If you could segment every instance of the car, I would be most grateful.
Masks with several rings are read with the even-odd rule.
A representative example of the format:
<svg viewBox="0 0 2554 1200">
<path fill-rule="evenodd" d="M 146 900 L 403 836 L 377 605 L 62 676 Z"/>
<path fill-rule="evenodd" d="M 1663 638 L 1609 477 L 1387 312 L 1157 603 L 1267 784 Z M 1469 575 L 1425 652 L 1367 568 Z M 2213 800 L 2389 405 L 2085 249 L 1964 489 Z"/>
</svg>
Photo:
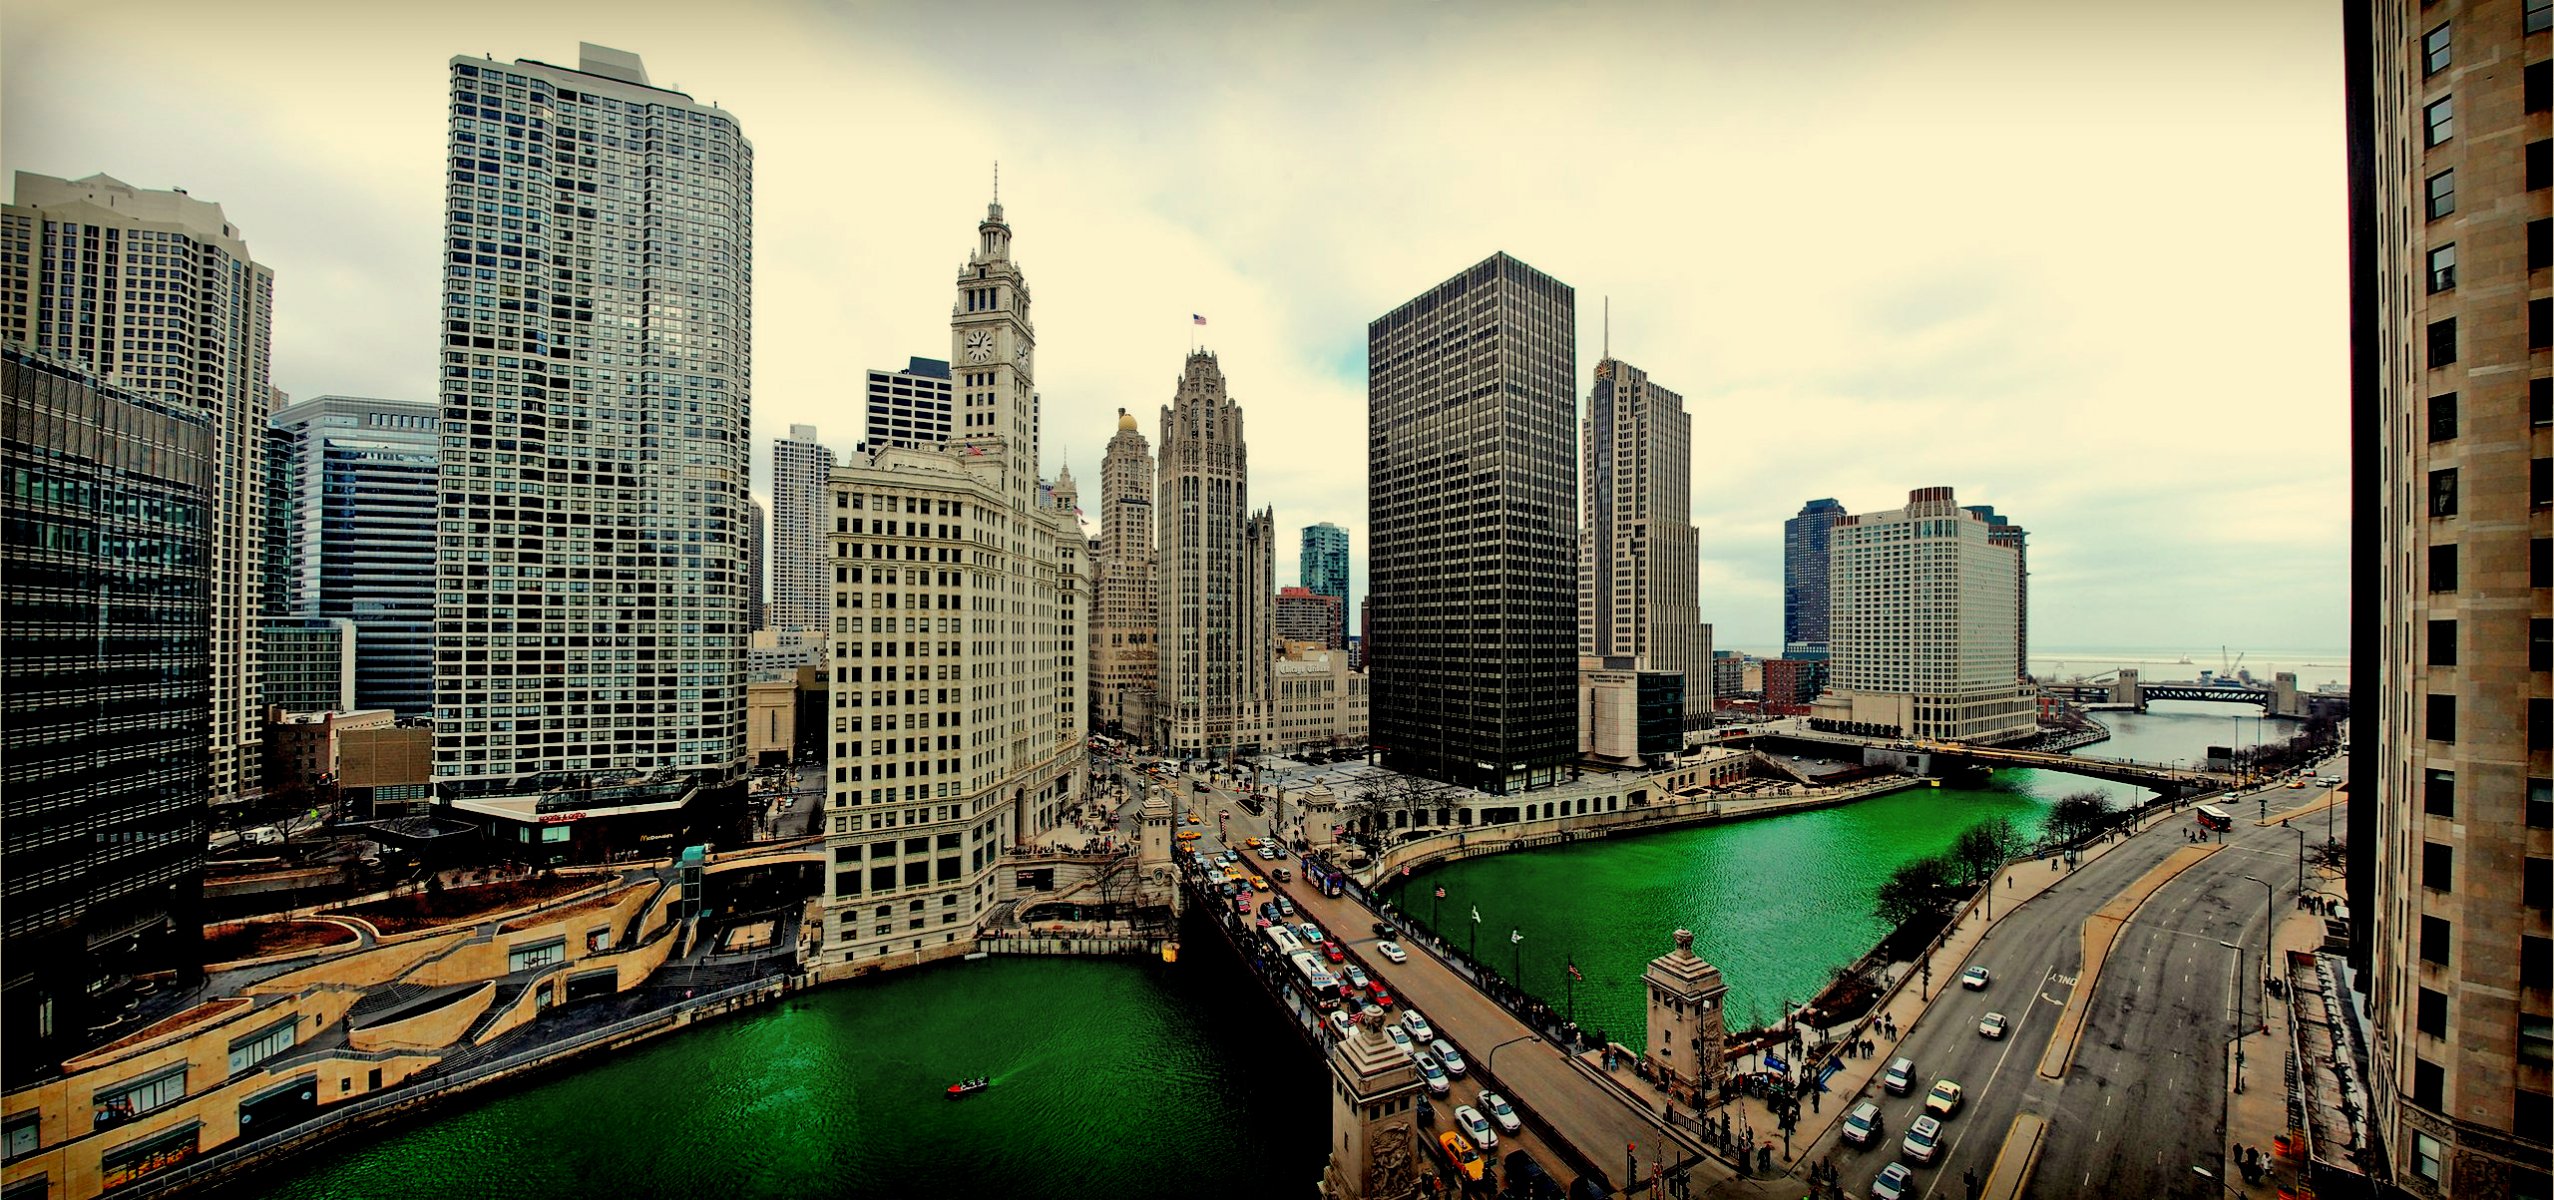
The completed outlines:
<svg viewBox="0 0 2554 1200">
<path fill-rule="evenodd" d="M 1259 915 L 1274 922 L 1278 915 L 1275 903 L 1272 901 L 1263 903 L 1258 908 Z"/>
<path fill-rule="evenodd" d="M 1328 1025 L 1334 1037 L 1343 1040 L 1351 1034 L 1356 1026 L 1354 1016 L 1343 1010 L 1337 1010 L 1330 1013 L 1326 1019 Z"/>
<path fill-rule="evenodd" d="M 1407 1010 L 1401 1015 L 1400 1024 L 1416 1038 L 1422 1041 L 1433 1040 L 1436 1035 L 1426 1018 L 1416 1010 Z"/>
<path fill-rule="evenodd" d="M 1457 1048 L 1442 1037 L 1430 1040 L 1430 1048 L 1450 1075 L 1459 1078 L 1467 1074 L 1468 1065 Z M 1494 1144 L 1490 1142 L 1482 1142 L 1484 1146 Z"/>
<path fill-rule="evenodd" d="M 1954 1115 L 1961 1105 L 1964 1097 L 1963 1087 L 1955 1081 L 1946 1078 L 1938 1080 L 1925 1098 L 1924 1107 L 1927 1112 L 1944 1117 Z"/>
<path fill-rule="evenodd" d="M 1458 1132 L 1448 1131 L 1438 1135 L 1438 1145 L 1456 1174 L 1467 1180 L 1477 1181 L 1482 1178 L 1484 1170 L 1482 1157 L 1470 1141 Z"/>
<path fill-rule="evenodd" d="M 1375 936 L 1382 938 L 1390 938 L 1397 934 L 1395 927 L 1385 922 L 1378 921 L 1371 923 L 1370 927 Z"/>
<path fill-rule="evenodd" d="M 1181 830 L 1177 836 L 1178 840 L 1182 842 L 1193 842 L 1200 839 L 1203 835 L 1197 830 Z"/>
<path fill-rule="evenodd" d="M 1406 1055 L 1417 1054 L 1417 1046 L 1407 1033 L 1398 1026 L 1388 1024 L 1383 1027 L 1384 1034 L 1391 1043 Z"/>
<path fill-rule="evenodd" d="M 1245 915 L 1249 914 L 1251 910 L 1248 898 L 1236 896 L 1232 901 L 1236 912 Z"/>
<path fill-rule="evenodd" d="M 2007 1032 L 2007 1020 L 2003 1013 L 1989 1011 L 1979 1023 L 1978 1030 L 1980 1034 L 1990 1039 L 2000 1040 Z"/>
<path fill-rule="evenodd" d="M 1288 897 L 1280 896 L 1273 901 L 1275 907 L 1282 916 L 1290 918 L 1296 916 L 1296 911 Z"/>
<path fill-rule="evenodd" d="M 1483 1091 L 1478 1098 L 1477 1105 L 1505 1132 L 1511 1134 L 1521 1133 L 1522 1128 L 1521 1120 L 1507 1100 L 1496 1092 Z"/>
<path fill-rule="evenodd" d="M 1368 989 L 1369 996 L 1376 1005 L 1385 1009 L 1392 1009 L 1397 1002 L 1380 980 L 1370 981 Z"/>
<path fill-rule="evenodd" d="M 1906 1094 L 1911 1090 L 1915 1072 L 1915 1066 L 1910 1058 L 1898 1057 L 1888 1063 L 1882 1078 L 1884 1089 L 1893 1094 Z"/>
<path fill-rule="evenodd" d="M 1455 1126 L 1465 1137 L 1484 1149 L 1496 1147 L 1498 1136 L 1486 1118 L 1471 1105 L 1457 1105 L 1453 1113 Z"/>
<path fill-rule="evenodd" d="M 1961 974 L 1960 981 L 1963 987 L 1970 990 L 1984 990 L 1990 982 L 1989 969 L 1982 965 L 1975 965 L 1968 968 Z"/>
<path fill-rule="evenodd" d="M 1398 964 L 1407 962 L 1407 953 L 1394 941 L 1381 941 L 1376 944 L 1375 949 L 1377 953 L 1389 961 Z"/>
<path fill-rule="evenodd" d="M 1908 1158 L 1921 1163 L 1932 1163 L 1940 1150 L 1941 1124 L 1938 1118 L 1926 1114 L 1915 1120 L 1902 1140 L 1902 1152 Z"/>
<path fill-rule="evenodd" d="M 1292 882 L 1293 877 L 1291 871 L 1283 867 L 1274 869 L 1269 874 L 1273 881 L 1280 883 Z"/>
<path fill-rule="evenodd" d="M 1345 951 L 1334 941 L 1325 941 L 1321 946 L 1323 956 L 1330 962 L 1334 964 L 1345 963 Z"/>
<path fill-rule="evenodd" d="M 1913 1172 L 1903 1163 L 1891 1162 L 1882 1169 L 1872 1184 L 1871 1195 L 1877 1200 L 1902 1200 L 1912 1192 Z"/>
<path fill-rule="evenodd" d="M 1192 811 L 1186 814 L 1186 823 L 1190 825 L 1198 825 L 1202 823 L 1200 816 L 1197 812 Z"/>
<path fill-rule="evenodd" d="M 1867 1101 L 1855 1107 L 1845 1118 L 1842 1127 L 1843 1140 L 1854 1146 L 1868 1146 L 1885 1134 L 1885 1123 L 1880 1104 Z"/>
<path fill-rule="evenodd" d="M 1327 936 L 1317 924 L 1306 920 L 1295 927 L 1298 934 L 1307 944 L 1315 944 L 1328 940 Z"/>
<path fill-rule="evenodd" d="M 1250 885 L 1256 891 L 1269 891 L 1271 886 L 1268 880 L 1263 876 L 1253 873 L 1249 878 Z"/>
<path fill-rule="evenodd" d="M 1217 856 L 1218 861 L 1228 867 L 1238 864 L 1241 856 L 1231 850 L 1227 849 L 1220 852 Z"/>
<path fill-rule="evenodd" d="M 1450 1092 L 1451 1085 L 1450 1076 L 1440 1063 L 1426 1050 L 1413 1050 L 1411 1057 L 1426 1087 L 1432 1094 L 1442 1096 Z"/>
<path fill-rule="evenodd" d="M 2286 787 L 2290 789 L 2302 789 L 2307 786 L 2305 781 L 2301 780 L 2293 780 L 2286 784 Z"/>
<path fill-rule="evenodd" d="M 1347 964 L 1341 974 L 1348 983 L 1361 990 L 1368 984 L 1369 978 L 1360 966 L 1356 964 Z"/>
<path fill-rule="evenodd" d="M 1246 840 L 1246 844 L 1249 848 L 1256 849 L 1262 845 L 1263 839 L 1259 837 L 1251 837 Z"/>
</svg>

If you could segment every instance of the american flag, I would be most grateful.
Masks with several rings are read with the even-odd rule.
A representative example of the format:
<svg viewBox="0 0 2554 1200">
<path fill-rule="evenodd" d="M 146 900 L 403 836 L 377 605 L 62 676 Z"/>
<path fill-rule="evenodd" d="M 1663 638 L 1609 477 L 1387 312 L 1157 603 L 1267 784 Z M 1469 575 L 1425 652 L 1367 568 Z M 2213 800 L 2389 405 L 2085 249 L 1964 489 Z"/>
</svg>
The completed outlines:
<svg viewBox="0 0 2554 1200">
<path fill-rule="evenodd" d="M 1207 319 L 1201 315 L 1196 314 L 1192 314 L 1192 320 L 1194 325 L 1202 326 L 1208 324 Z"/>
<path fill-rule="evenodd" d="M 1568 963 L 1566 967 L 1569 977 L 1574 981 L 1583 981 L 1583 975 L 1575 965 L 1574 960 Z"/>
</svg>

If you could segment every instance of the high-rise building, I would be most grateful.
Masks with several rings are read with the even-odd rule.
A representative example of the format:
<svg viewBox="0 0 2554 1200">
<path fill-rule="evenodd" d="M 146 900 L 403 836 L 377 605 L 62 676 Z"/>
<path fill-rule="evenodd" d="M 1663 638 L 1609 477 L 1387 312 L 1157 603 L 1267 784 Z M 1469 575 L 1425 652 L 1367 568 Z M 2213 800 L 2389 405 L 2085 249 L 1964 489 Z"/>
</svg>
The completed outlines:
<svg viewBox="0 0 2554 1200">
<path fill-rule="evenodd" d="M 270 621 L 291 616 L 293 559 L 291 537 L 297 441 L 293 431 L 269 426 L 263 438 L 265 471 L 261 563 L 262 573 L 260 615 Z M 270 413 L 283 406 L 272 404 Z"/>
<path fill-rule="evenodd" d="M 344 618 L 305 618 L 283 617 L 264 621 L 261 692 L 270 707 L 292 712 L 351 711 L 357 709 L 358 663 L 362 649 L 356 624 Z"/>
<path fill-rule="evenodd" d="M 904 371 L 868 370 L 867 375 L 864 446 L 869 452 L 888 447 L 926 448 L 950 441 L 954 419 L 954 388 L 949 361 L 915 356 Z"/>
<path fill-rule="evenodd" d="M 1988 524 L 1990 543 L 2011 549 L 2015 566 L 2016 630 L 2013 671 L 2017 677 L 2028 677 L 2028 601 L 2027 530 L 2010 521 L 1990 506 L 1965 506 Z"/>
<path fill-rule="evenodd" d="M 272 271 L 253 260 L 243 236 L 215 203 L 194 199 L 181 190 L 145 191 L 103 174 L 73 181 L 22 172 L 16 176 L 14 202 L 0 211 L 0 294 L 0 336 L 95 371 L 102 382 L 136 394 L 200 409 L 213 418 L 210 575 L 210 796 L 218 802 L 251 798 L 262 779 L 259 635 L 264 598 L 265 444 L 269 398 Z"/>
<path fill-rule="evenodd" d="M 301 620 L 352 621 L 357 653 L 353 703 L 342 707 L 392 710 L 401 717 L 429 717 L 434 707 L 434 643 L 439 412 L 427 403 L 330 395 L 288 404 L 270 417 L 272 431 L 283 436 L 288 458 L 279 480 L 282 528 L 284 615 Z M 306 711 L 270 692 L 265 703 Z"/>
<path fill-rule="evenodd" d="M 463 57 L 451 59 L 437 571 L 436 782 L 444 801 L 485 820 L 500 841 L 535 838 L 578 855 L 606 848 L 622 815 L 669 813 L 738 779 L 745 761 L 746 515 L 749 451 L 753 151 L 732 113 L 651 84 L 637 55 L 585 44 L 576 67 Z"/>
<path fill-rule="evenodd" d="M 1685 719 L 1691 724 L 1711 713 L 1713 693 L 1708 665 L 1710 650 L 1700 619 L 1698 538 L 1690 517 L 1690 421 L 1681 396 L 1654 383 L 1638 368 L 1609 356 L 1597 363 L 1581 435 L 1586 509 L 1579 554 L 1580 652 L 1590 657 L 1631 660 L 1638 669 L 1678 673 L 1687 677 L 1681 693 Z"/>
<path fill-rule="evenodd" d="M 1502 793 L 1555 782 L 1577 754 L 1575 299 L 1573 289 L 1500 252 L 1369 323 L 1369 594 L 1375 615 L 1364 655 L 1373 679 L 1373 735 L 1389 768 Z"/>
<path fill-rule="evenodd" d="M 765 583 L 767 524 L 766 511 L 760 501 L 749 497 L 747 501 L 748 526 L 747 531 L 748 622 L 750 631 L 758 632 L 766 627 L 767 612 Z"/>
<path fill-rule="evenodd" d="M 1100 532 L 1092 562 L 1089 666 L 1091 722 L 1098 727 L 1149 741 L 1158 675 L 1157 619 L 1154 506 L 1155 462 L 1134 417 L 1120 408 L 1115 434 L 1109 440 L 1102 462 Z"/>
<path fill-rule="evenodd" d="M 1 973 L 0 1026 L 11 1087 L 56 1061 L 133 997 L 120 981 L 171 968 L 193 970 L 209 785 L 210 623 L 218 416 L 190 394 L 181 399 L 113 387 L 80 365 L 0 342 L 0 470 L 12 483 L 0 493 L 0 520 L 10 532 L 9 562 L 0 573 L 0 624 L 10 631 L 0 667 L 0 857 Z M 23 227 L 6 239 L 26 254 Z"/>
<path fill-rule="evenodd" d="M 1331 641 L 1343 624 L 1341 603 L 1338 597 L 1317 592 L 1307 587 L 1285 587 L 1274 597 L 1271 620 L 1273 636 L 1281 641 L 1307 644 L 1315 647 L 1332 648 Z"/>
<path fill-rule="evenodd" d="M 820 440 L 816 426 L 792 425 L 788 437 L 774 440 L 772 481 L 773 497 L 771 544 L 773 563 L 771 627 L 786 632 L 809 632 L 823 629 L 829 621 L 832 586 L 826 556 L 834 529 L 826 500 L 837 458 Z"/>
<path fill-rule="evenodd" d="M 912 961 L 966 953 L 995 898 L 993 877 L 1004 849 L 1057 826 L 1076 803 L 1084 753 L 1081 603 L 1082 534 L 1068 476 L 1041 501 L 1034 456 L 1033 332 L 1024 280 L 1011 255 L 1011 232 L 997 203 L 978 226 L 979 244 L 961 271 L 951 333 L 965 413 L 989 416 L 955 443 L 869 450 L 835 470 L 827 508 L 842 520 L 831 538 L 832 779 L 824 820 L 833 872 L 826 893 L 824 958 L 829 962 Z"/>
<path fill-rule="evenodd" d="M 1842 516 L 1831 529 L 1828 691 L 1813 706 L 1812 717 L 1896 730 L 1902 736 L 1988 743 L 2018 740 L 2037 733 L 2036 702 L 2018 679 L 2013 658 L 2019 601 L 2014 548 L 1994 541 L 1985 518 L 1956 504 L 1950 487 L 1916 488 L 1903 509 Z"/>
<path fill-rule="evenodd" d="M 1196 758 L 1252 752 L 1266 740 L 1274 644 L 1270 618 L 1274 531 L 1272 510 L 1251 511 L 1248 502 L 1248 465 L 1242 408 L 1230 396 L 1219 363 L 1209 351 L 1190 352 L 1172 402 L 1162 408 L 1157 477 L 1158 672 L 1154 743 L 1170 754 Z"/>
<path fill-rule="evenodd" d="M 1327 644 L 1334 648 L 1344 648 L 1346 641 L 1345 621 L 1350 587 L 1350 539 L 1347 530 L 1328 522 L 1303 527 L 1299 567 L 1301 586 L 1313 593 L 1338 598 L 1340 622 Z"/>
<path fill-rule="evenodd" d="M 2385 1175 L 2407 1196 L 2547 1196 L 2554 1102 L 2554 705 L 2553 596 L 2554 398 L 2549 395 L 2549 350 L 2554 350 L 2554 230 L 2549 122 L 2554 122 L 2554 8 L 2539 0 L 2375 0 L 2345 8 L 2345 77 L 2349 103 L 2355 527 L 2353 696 L 2362 719 L 2352 746 L 2348 884 L 2360 988 L 2366 1002 L 2372 1118 Z"/>
<path fill-rule="evenodd" d="M 1829 577 L 1831 529 L 1847 511 L 1831 497 L 1809 501 L 1784 527 L 1784 658 L 1818 660 L 1828 656 L 1830 604 Z"/>
</svg>

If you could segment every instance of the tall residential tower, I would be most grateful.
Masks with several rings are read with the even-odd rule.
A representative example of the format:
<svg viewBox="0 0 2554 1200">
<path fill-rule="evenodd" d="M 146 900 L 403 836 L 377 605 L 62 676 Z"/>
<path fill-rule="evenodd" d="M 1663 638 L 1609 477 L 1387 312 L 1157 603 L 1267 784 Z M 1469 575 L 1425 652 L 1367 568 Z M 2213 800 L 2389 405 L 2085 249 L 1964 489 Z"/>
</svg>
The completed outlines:
<svg viewBox="0 0 2554 1200">
<path fill-rule="evenodd" d="M 1597 362 L 1582 431 L 1585 511 L 1579 566 L 1580 654 L 1605 659 L 1629 659 L 1635 668 L 1684 674 L 1683 707 L 1688 725 L 1712 710 L 1709 631 L 1700 622 L 1698 540 L 1690 515 L 1690 421 L 1681 396 L 1656 385 L 1638 368 L 1609 356 Z"/>
<path fill-rule="evenodd" d="M 789 633 L 804 633 L 824 629 L 830 615 L 831 584 L 826 557 L 833 528 L 833 515 L 825 505 L 836 455 L 820 442 L 816 426 L 791 425 L 788 437 L 773 442 L 771 555 L 772 567 L 770 627 Z"/>
<path fill-rule="evenodd" d="M 1369 323 L 1369 582 L 1374 621 L 1364 657 L 1372 677 L 1372 736 L 1390 768 L 1504 794 L 1557 782 L 1577 754 L 1577 654 L 1575 390 L 1575 298 L 1572 288 L 1500 252 Z"/>
<path fill-rule="evenodd" d="M 1345 649 L 1346 643 L 1346 615 L 1350 584 L 1350 537 L 1347 531 L 1336 524 L 1325 522 L 1302 528 L 1299 570 L 1301 587 L 1314 594 L 1337 598 L 1340 615 L 1338 626 L 1329 637 L 1328 646 Z"/>
<path fill-rule="evenodd" d="M 1830 688 L 1813 707 L 1813 717 L 1892 729 L 1900 736 L 1991 743 L 2030 738 L 2037 730 L 2036 706 L 2016 675 L 2014 656 L 2020 607 L 2015 549 L 1994 539 L 1987 519 L 1956 504 L 1950 487 L 1915 489 L 1902 509 L 1843 516 L 1831 530 Z"/>
</svg>

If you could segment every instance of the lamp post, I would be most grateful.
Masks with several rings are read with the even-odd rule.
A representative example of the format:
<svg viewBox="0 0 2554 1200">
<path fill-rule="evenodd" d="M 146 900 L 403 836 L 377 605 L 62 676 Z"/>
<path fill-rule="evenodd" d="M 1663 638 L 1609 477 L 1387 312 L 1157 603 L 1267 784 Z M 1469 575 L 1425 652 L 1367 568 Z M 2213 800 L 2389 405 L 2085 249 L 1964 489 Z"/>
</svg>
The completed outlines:
<svg viewBox="0 0 2554 1200">
<path fill-rule="evenodd" d="M 2296 888 L 2301 899 L 2305 892 L 2304 859 L 2307 835 L 2305 830 L 2291 827 L 2298 837 L 2297 868 L 2297 881 Z"/>
<path fill-rule="evenodd" d="M 1500 1049 L 1522 1042 L 1535 1040 L 1536 1035 L 1529 1033 L 1514 1037 L 1493 1046 L 1486 1056 L 1482 1071 L 1494 1082 L 1498 1081 L 1495 1070 L 1495 1057 Z"/>
<path fill-rule="evenodd" d="M 2261 1029 L 2266 1032 L 2267 983 L 2270 976 L 2272 945 L 2275 940 L 2275 930 L 2277 919 L 2275 908 L 2275 889 L 2272 883 L 2247 874 L 2244 879 L 2261 884 L 2265 890 L 2264 965 L 2262 971 Z"/>
</svg>

